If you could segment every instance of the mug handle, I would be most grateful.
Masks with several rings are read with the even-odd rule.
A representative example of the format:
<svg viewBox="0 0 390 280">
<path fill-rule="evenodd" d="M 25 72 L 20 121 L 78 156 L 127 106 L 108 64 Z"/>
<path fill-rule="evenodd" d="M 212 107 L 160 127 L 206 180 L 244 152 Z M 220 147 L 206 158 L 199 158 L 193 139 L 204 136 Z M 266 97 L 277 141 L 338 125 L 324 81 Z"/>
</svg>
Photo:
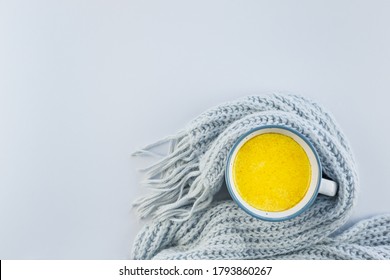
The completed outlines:
<svg viewBox="0 0 390 280">
<path fill-rule="evenodd" d="M 337 192 L 338 188 L 337 183 L 333 181 L 326 179 L 322 178 L 321 181 L 319 191 L 319 193 L 328 196 L 335 196 Z"/>
</svg>

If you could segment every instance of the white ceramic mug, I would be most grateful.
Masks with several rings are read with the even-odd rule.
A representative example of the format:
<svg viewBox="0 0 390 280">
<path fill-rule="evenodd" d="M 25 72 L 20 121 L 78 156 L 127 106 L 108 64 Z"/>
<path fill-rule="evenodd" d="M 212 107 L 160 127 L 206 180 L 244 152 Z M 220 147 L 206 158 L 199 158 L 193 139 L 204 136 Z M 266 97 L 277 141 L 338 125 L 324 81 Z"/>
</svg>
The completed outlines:
<svg viewBox="0 0 390 280">
<path fill-rule="evenodd" d="M 290 128 L 278 125 L 267 125 L 252 129 L 240 137 L 233 146 L 229 154 L 225 171 L 225 176 L 228 190 L 231 196 L 241 208 L 249 214 L 257 218 L 268 221 L 281 221 L 293 218 L 300 214 L 311 206 L 318 194 L 322 194 L 328 196 L 335 196 L 338 188 L 336 182 L 322 178 L 322 168 L 318 154 L 313 146 L 307 138 L 297 131 Z M 264 211 L 256 208 L 248 204 L 240 195 L 235 185 L 233 178 L 233 163 L 238 151 L 248 140 L 254 137 L 266 133 L 276 133 L 288 136 L 297 142 L 305 151 L 311 166 L 311 178 L 307 192 L 301 200 L 293 207 L 283 211 L 278 212 Z"/>
</svg>

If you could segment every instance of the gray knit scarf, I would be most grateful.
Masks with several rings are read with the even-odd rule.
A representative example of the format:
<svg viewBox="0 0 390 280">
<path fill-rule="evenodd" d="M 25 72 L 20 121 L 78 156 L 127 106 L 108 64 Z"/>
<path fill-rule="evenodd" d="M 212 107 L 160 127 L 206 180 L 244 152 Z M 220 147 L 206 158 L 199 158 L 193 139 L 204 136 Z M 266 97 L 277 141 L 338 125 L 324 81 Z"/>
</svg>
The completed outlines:
<svg viewBox="0 0 390 280">
<path fill-rule="evenodd" d="M 331 114 L 315 102 L 301 96 L 291 95 L 270 94 L 261 96 L 250 96 L 215 107 L 205 112 L 191 122 L 181 131 L 135 153 L 135 155 L 157 155 L 152 151 L 155 146 L 170 142 L 170 152 L 145 170 L 146 179 L 143 183 L 150 189 L 150 193 L 135 202 L 140 217 L 151 219 L 137 235 L 133 248 L 133 258 L 138 259 L 390 259 L 390 215 L 381 215 L 362 221 L 342 232 L 338 231 L 350 216 L 356 202 L 358 181 L 356 166 L 349 144 Z M 224 186 L 224 171 L 229 150 L 237 139 L 247 131 L 262 125 L 282 125 L 296 130 L 308 138 L 318 152 L 323 169 L 324 175 L 339 183 L 339 191 L 335 197 L 318 196 L 310 208 L 295 218 L 281 222 L 265 222 L 252 217 L 239 208 L 237 204 L 230 199 L 220 201 L 215 199 L 216 195 Z"/>
</svg>

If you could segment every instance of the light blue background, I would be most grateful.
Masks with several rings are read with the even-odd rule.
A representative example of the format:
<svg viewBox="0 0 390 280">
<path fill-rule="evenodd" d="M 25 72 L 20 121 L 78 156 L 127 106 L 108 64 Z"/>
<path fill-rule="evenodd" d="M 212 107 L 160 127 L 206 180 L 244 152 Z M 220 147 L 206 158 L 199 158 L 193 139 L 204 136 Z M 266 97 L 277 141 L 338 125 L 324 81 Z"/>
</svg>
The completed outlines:
<svg viewBox="0 0 390 280">
<path fill-rule="evenodd" d="M 0 259 L 126 259 L 130 257 L 130 247 L 140 225 L 130 207 L 132 200 L 142 192 L 138 183 L 141 177 L 135 170 L 146 163 L 129 157 L 131 152 L 162 137 L 175 132 L 200 113 L 212 106 L 244 95 L 275 91 L 300 93 L 318 100 L 331 110 L 349 138 L 358 161 L 361 184 L 360 199 L 350 222 L 379 213 L 390 212 L 389 150 L 390 38 L 390 1 L 79 1 L 14 1 L 0 1 Z"/>
</svg>

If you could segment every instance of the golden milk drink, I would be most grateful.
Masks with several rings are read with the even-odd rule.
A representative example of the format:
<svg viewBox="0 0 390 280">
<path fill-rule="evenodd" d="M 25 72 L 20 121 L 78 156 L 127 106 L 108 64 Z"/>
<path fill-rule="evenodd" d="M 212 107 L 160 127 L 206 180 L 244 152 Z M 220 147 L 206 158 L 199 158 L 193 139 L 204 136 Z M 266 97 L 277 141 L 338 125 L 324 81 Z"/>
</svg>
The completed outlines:
<svg viewBox="0 0 390 280">
<path fill-rule="evenodd" d="M 287 210 L 295 206 L 305 197 L 310 185 L 312 172 L 310 161 L 304 149 L 292 138 L 286 135 L 278 133 L 264 133 L 251 138 L 240 147 L 233 161 L 232 173 L 235 187 L 243 200 L 253 207 L 260 210 L 270 212 L 278 212 Z"/>
</svg>

